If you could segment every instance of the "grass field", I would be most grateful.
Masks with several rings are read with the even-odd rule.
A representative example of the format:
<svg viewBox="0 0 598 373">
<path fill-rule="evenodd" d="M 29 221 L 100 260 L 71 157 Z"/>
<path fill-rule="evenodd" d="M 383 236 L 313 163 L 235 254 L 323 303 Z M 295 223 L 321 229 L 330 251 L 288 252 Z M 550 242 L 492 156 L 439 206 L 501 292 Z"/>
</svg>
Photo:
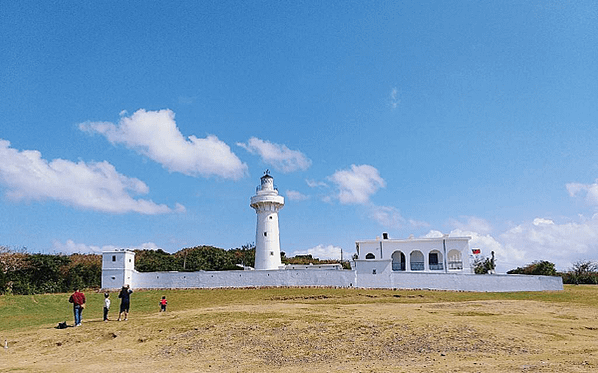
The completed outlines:
<svg viewBox="0 0 598 373">
<path fill-rule="evenodd" d="M 72 306 L 68 302 L 68 294 L 0 297 L 0 339 L 8 341 L 8 349 L 1 349 L 0 371 L 125 371 L 270 372 L 391 372 L 598 372 L 598 286 L 566 286 L 562 292 L 508 293 L 486 293 L 309 288 L 290 288 L 136 291 L 132 296 L 131 314 L 127 322 L 102 322 L 103 294 L 88 291 L 82 326 L 59 330 L 54 327 L 62 320 L 73 326 Z M 111 319 L 116 320 L 118 308 L 117 293 L 112 293 Z M 169 303 L 167 313 L 159 313 L 159 300 L 164 294 Z"/>
</svg>

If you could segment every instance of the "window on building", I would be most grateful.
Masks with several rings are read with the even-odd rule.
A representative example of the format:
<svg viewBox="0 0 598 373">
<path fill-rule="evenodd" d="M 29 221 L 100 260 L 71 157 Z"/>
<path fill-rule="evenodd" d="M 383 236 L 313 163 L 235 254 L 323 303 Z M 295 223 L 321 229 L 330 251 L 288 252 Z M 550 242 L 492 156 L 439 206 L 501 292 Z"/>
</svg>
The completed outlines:
<svg viewBox="0 0 598 373">
<path fill-rule="evenodd" d="M 114 254 L 112 257 L 112 261 L 115 262 L 116 261 L 116 257 Z"/>
<path fill-rule="evenodd" d="M 368 259 L 375 259 L 375 255 L 372 253 L 368 253 L 365 258 Z"/>
<path fill-rule="evenodd" d="M 429 256 L 429 264 L 434 265 L 438 264 L 438 253 L 430 253 Z"/>
<path fill-rule="evenodd" d="M 267 232 L 264 232 L 264 237 L 267 237 Z"/>
</svg>

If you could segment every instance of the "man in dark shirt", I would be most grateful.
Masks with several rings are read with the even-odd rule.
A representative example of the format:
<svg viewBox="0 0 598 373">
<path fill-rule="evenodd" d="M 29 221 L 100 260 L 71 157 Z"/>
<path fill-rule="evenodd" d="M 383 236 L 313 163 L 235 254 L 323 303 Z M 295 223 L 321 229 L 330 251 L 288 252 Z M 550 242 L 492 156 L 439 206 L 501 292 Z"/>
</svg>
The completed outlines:
<svg viewBox="0 0 598 373">
<path fill-rule="evenodd" d="M 128 315 L 130 304 L 130 295 L 133 291 L 129 289 L 129 285 L 124 285 L 121 290 L 119 294 L 119 298 L 121 298 L 121 302 L 119 315 L 118 320 L 119 321 L 121 320 L 121 316 L 124 312 L 124 320 L 127 321 L 128 319 Z"/>
<path fill-rule="evenodd" d="M 85 306 L 86 300 L 84 294 L 80 292 L 78 288 L 76 288 L 73 294 L 70 297 L 68 302 L 73 303 L 74 316 L 75 320 L 75 326 L 81 326 L 82 316 L 82 312 Z"/>
</svg>

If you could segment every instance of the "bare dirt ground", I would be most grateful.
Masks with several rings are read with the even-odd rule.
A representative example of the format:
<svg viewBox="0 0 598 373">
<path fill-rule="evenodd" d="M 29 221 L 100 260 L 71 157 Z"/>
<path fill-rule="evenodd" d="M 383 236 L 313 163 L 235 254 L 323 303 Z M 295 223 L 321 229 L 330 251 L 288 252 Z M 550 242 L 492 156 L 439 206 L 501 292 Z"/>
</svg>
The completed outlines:
<svg viewBox="0 0 598 373">
<path fill-rule="evenodd" d="M 283 299 L 274 299 L 263 305 L 235 305 L 137 316 L 133 313 L 127 322 L 85 320 L 82 327 L 59 330 L 51 326 L 16 332 L 9 337 L 9 349 L 0 349 L 0 371 L 72 371 L 87 372 L 110 371 L 147 372 L 183 371 L 191 372 L 504 372 L 598 372 L 598 310 L 587 306 L 530 301 L 512 300 L 429 303 L 320 304 Z"/>
</svg>

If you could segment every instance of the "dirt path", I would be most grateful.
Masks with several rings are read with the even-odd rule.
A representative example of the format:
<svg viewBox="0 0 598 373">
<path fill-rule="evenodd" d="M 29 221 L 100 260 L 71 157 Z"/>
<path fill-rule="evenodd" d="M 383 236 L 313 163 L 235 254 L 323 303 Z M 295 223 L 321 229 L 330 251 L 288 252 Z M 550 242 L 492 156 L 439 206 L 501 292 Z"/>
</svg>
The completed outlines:
<svg viewBox="0 0 598 373">
<path fill-rule="evenodd" d="M 50 326 L 9 336 L 9 348 L 0 352 L 0 371 L 122 371 L 141 372 L 174 371 L 221 372 L 387 372 L 590 372 L 598 370 L 598 311 L 588 307 L 551 304 L 532 301 L 487 301 L 421 304 L 305 304 L 273 300 L 270 304 L 255 306 L 233 306 L 132 317 L 128 322 L 85 320 L 83 327 L 58 330 Z"/>
</svg>

